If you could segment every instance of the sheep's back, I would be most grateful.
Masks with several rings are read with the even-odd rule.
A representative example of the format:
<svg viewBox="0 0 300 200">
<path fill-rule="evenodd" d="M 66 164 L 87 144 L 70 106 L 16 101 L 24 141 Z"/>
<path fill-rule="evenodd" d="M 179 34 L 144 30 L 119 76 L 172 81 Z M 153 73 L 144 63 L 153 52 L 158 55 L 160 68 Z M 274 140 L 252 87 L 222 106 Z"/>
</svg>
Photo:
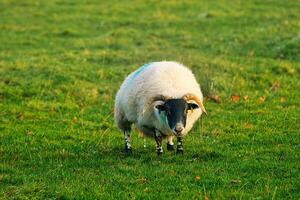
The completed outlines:
<svg viewBox="0 0 300 200">
<path fill-rule="evenodd" d="M 171 97 L 176 98 L 181 98 L 184 94 L 188 93 L 192 93 L 198 96 L 202 99 L 202 94 L 200 90 L 199 86 L 193 74 L 189 69 L 178 63 L 174 62 L 169 62 L 165 61 L 163 62 L 155 62 L 145 66 L 132 73 L 132 85 L 137 85 L 137 94 L 150 95 L 145 97 L 152 97 L 154 93 L 154 95 L 160 94 Z"/>
</svg>

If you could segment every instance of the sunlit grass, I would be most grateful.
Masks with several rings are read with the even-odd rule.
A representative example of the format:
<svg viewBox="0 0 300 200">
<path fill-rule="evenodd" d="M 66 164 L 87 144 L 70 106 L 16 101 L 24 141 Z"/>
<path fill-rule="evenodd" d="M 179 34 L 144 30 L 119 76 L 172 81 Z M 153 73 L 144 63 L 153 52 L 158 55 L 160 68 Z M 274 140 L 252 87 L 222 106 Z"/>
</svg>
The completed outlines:
<svg viewBox="0 0 300 200">
<path fill-rule="evenodd" d="M 300 149 L 299 124 L 300 52 L 299 39 L 300 1 L 167 1 L 161 2 L 127 1 L 23 1 L 1 0 L 0 5 L 0 198 L 7 199 L 167 199 L 267 199 L 300 199 L 299 171 Z M 209 115 L 201 119 L 184 141 L 185 154 L 181 156 L 168 152 L 157 158 L 153 140 L 146 140 L 147 148 L 143 147 L 143 139 L 133 133 L 133 155 L 127 158 L 123 153 L 123 135 L 115 126 L 112 114 L 115 94 L 126 75 L 145 63 L 161 60 L 173 60 L 181 62 L 191 68 L 199 81 L 206 96 L 205 106 Z M 213 98 L 217 98 L 222 103 L 215 103 Z"/>
</svg>

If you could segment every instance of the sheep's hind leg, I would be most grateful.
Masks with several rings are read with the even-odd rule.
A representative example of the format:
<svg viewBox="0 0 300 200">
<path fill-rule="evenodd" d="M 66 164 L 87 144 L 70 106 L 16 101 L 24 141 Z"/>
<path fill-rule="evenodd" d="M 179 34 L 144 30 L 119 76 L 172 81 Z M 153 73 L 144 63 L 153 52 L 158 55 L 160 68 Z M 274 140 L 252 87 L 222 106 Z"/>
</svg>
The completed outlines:
<svg viewBox="0 0 300 200">
<path fill-rule="evenodd" d="M 125 150 L 124 148 L 126 154 L 130 154 L 132 153 L 131 142 L 130 131 L 127 130 L 125 131 L 124 132 L 125 146 Z"/>
<path fill-rule="evenodd" d="M 157 130 L 155 132 L 155 140 L 157 145 L 156 146 L 156 150 L 158 155 L 161 155 L 163 153 L 162 142 L 162 137 L 161 133 Z"/>
<path fill-rule="evenodd" d="M 174 151 L 174 145 L 173 140 L 173 136 L 168 136 L 167 139 L 168 143 L 167 141 L 167 150 L 170 151 Z"/>
<path fill-rule="evenodd" d="M 175 153 L 182 154 L 183 154 L 183 148 L 182 139 L 183 141 L 182 137 L 177 137 L 177 152 Z"/>
</svg>

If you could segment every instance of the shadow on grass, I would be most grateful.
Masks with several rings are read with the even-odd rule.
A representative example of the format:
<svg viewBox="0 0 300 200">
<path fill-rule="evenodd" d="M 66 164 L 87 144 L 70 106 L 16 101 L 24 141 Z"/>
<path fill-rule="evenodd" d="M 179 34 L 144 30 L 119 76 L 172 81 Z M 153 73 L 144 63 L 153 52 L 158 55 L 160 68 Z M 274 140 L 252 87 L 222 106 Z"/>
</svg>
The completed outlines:
<svg viewBox="0 0 300 200">
<path fill-rule="evenodd" d="M 115 147 L 111 149 L 99 149 L 98 154 L 99 158 L 110 160 L 112 159 L 115 161 L 119 160 L 120 162 L 125 161 L 137 161 L 145 164 L 149 164 L 153 162 L 169 163 L 180 162 L 206 162 L 220 160 L 225 156 L 222 153 L 214 151 L 199 150 L 198 152 L 192 151 L 187 151 L 182 154 L 176 154 L 176 150 L 171 152 L 166 151 L 161 155 L 157 155 L 154 149 L 146 148 L 141 148 L 133 149 L 131 154 L 127 155 L 122 147 Z"/>
</svg>

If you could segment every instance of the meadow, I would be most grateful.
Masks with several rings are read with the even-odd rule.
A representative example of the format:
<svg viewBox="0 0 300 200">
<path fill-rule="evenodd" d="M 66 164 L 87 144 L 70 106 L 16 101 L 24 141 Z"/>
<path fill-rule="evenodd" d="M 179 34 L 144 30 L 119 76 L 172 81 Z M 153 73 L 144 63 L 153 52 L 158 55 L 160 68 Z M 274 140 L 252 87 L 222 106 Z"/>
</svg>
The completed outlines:
<svg viewBox="0 0 300 200">
<path fill-rule="evenodd" d="M 236 199 L 300 199 L 300 5 L 300 0 L 257 0 L 175 1 L 157 1 L 135 0 L 131 1 L 71 0 L 27 1 L 9 0 L 0 0 L 0 199 Z M 147 147 L 143 148 L 143 138 L 133 132 L 132 136 L 133 154 L 125 157 L 123 150 L 123 134 L 114 126 L 113 111 L 115 93 L 126 76 L 146 62 L 172 60 L 180 62 L 192 69 L 206 97 L 204 103 L 209 115 L 202 117 L 184 141 L 185 152 L 182 156 L 172 152 L 166 152 L 161 156 L 156 156 L 154 140 L 146 139 Z"/>
</svg>

